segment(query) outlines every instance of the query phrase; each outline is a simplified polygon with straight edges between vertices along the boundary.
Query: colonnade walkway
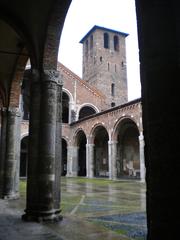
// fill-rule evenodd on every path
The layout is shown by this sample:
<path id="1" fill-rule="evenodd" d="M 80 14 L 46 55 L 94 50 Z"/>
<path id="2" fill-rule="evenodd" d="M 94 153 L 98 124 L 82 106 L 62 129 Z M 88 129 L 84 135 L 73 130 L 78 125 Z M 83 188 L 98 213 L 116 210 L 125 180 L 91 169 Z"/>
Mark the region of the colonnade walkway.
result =
<path id="1" fill-rule="evenodd" d="M 25 208 L 25 197 L 26 181 L 20 181 L 20 188 L 21 198 L 17 200 L 0 200 L 0 240 L 73 240 L 129 240 L 131 239 L 142 240 L 146 239 L 146 234 L 145 193 L 146 189 L 145 184 L 134 180 L 124 180 L 114 181 L 103 179 L 71 178 L 62 177 L 62 189 L 61 204 L 63 219 L 60 223 L 44 223 L 24 222 L 21 220 L 21 216 Z"/>

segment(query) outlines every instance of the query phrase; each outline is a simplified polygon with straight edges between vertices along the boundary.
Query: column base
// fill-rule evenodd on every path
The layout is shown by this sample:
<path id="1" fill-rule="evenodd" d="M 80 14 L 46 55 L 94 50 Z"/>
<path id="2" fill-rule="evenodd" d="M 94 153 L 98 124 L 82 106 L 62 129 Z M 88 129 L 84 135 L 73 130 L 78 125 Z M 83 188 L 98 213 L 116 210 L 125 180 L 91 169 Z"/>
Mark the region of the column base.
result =
<path id="1" fill-rule="evenodd" d="M 78 174 L 76 173 L 73 172 L 66 174 L 66 177 L 78 177 Z"/>
<path id="2" fill-rule="evenodd" d="M 8 200 L 14 200 L 19 199 L 20 196 L 19 193 L 12 193 L 10 194 L 6 194 L 2 196 L 3 199 Z"/>
<path id="3" fill-rule="evenodd" d="M 22 214 L 22 220 L 28 222 L 57 222 L 62 221 L 63 217 L 64 216 L 60 215 L 61 210 L 53 210 L 51 211 L 30 211 L 26 212 L 23 216 Z"/>

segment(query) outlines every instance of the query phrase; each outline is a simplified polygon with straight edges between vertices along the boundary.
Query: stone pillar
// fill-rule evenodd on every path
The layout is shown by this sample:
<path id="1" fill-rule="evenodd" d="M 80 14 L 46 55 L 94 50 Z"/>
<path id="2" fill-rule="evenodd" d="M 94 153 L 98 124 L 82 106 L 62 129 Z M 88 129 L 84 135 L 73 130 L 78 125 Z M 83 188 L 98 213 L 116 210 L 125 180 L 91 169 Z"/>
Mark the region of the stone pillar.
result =
<path id="1" fill-rule="evenodd" d="M 140 164 L 140 176 L 141 182 L 145 182 L 145 169 L 144 154 L 144 138 L 142 133 L 141 131 L 139 138 L 139 148 Z"/>
<path id="2" fill-rule="evenodd" d="M 113 180 L 117 179 L 117 141 L 109 141 L 108 144 L 108 151 L 109 167 L 109 179 L 115 179 Z"/>
<path id="3" fill-rule="evenodd" d="M 68 146 L 67 151 L 68 149 L 67 156 L 67 177 L 74 177 L 78 176 L 78 153 L 79 147 L 77 146 Z"/>
<path id="4" fill-rule="evenodd" d="M 86 159 L 87 173 L 87 177 L 89 178 L 93 178 L 94 176 L 94 144 L 86 144 Z"/>
<path id="5" fill-rule="evenodd" d="M 55 208 L 58 212 L 58 209 L 60 209 L 61 195 L 61 178 L 62 154 L 62 93 L 63 77 L 64 76 L 60 75 L 57 86 L 57 101 L 56 124 L 56 140 L 55 159 L 55 187 L 54 194 L 55 204 Z"/>
<path id="6" fill-rule="evenodd" d="M 4 186 L 3 197 L 5 198 L 9 198 L 11 199 L 19 197 L 19 168 L 20 138 L 20 113 L 19 108 L 11 107 L 10 106 L 7 110 L 7 118 L 6 139 L 6 149 L 4 167 Z"/>
<path id="7" fill-rule="evenodd" d="M 60 208 L 56 201 L 60 201 L 60 190 L 55 188 L 60 184 L 55 182 L 61 180 L 56 177 L 57 171 L 61 172 L 60 169 L 56 169 L 61 165 L 55 166 L 56 160 L 56 156 L 58 156 L 56 141 L 57 140 L 56 129 L 59 122 L 57 118 L 57 100 L 58 78 L 59 77 L 58 72 L 51 70 L 53 71 L 44 71 L 41 76 L 41 86 L 38 72 L 34 72 L 32 81 L 31 94 L 30 122 L 29 155 L 28 173 L 27 204 L 26 213 L 23 217 L 24 220 L 34 220 L 38 221 L 42 220 L 47 221 L 59 220 L 60 216 Z"/>
<path id="8" fill-rule="evenodd" d="M 32 72 L 30 82 L 31 80 L 30 95 L 30 110 L 29 131 L 28 157 L 27 178 L 27 192 L 26 207 L 25 214 L 21 217 L 25 220 L 32 220 L 36 217 L 38 217 L 38 198 L 39 190 L 37 185 L 38 179 L 38 172 L 39 150 L 39 137 L 40 115 L 40 108 L 41 92 L 40 79 L 40 75 L 38 70 L 33 69 Z"/>
<path id="9" fill-rule="evenodd" d="M 1 111 L 1 133 L 0 150 L 0 198 L 3 198 L 4 194 L 4 172 L 5 168 L 4 170 L 6 155 L 5 156 L 6 152 L 6 136 L 7 120 L 7 110 L 6 108 L 2 108 Z"/>

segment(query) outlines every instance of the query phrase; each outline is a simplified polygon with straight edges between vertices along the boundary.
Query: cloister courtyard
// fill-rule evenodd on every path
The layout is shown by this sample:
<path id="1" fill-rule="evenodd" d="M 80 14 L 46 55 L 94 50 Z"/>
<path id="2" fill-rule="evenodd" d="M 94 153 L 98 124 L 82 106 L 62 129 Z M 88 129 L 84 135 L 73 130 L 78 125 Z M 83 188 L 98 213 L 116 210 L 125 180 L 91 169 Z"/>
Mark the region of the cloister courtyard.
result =
<path id="1" fill-rule="evenodd" d="M 0 221 L 1 229 L 6 229 L 0 232 L 0 239 L 16 240 L 31 239 L 39 240 L 43 239 L 54 240 L 88 240 L 92 239 L 101 240 L 128 240 L 132 239 L 137 240 L 142 240 L 146 239 L 146 195 L 146 184 L 136 180 L 123 179 L 116 181 L 105 179 L 96 178 L 92 179 L 84 178 L 80 177 L 76 178 L 61 177 L 61 207 L 63 219 L 61 222 L 55 223 L 27 223 L 22 221 L 21 218 L 25 208 L 26 188 L 26 180 L 20 180 L 20 198 L 17 200 L 0 200 L 1 217 Z"/>

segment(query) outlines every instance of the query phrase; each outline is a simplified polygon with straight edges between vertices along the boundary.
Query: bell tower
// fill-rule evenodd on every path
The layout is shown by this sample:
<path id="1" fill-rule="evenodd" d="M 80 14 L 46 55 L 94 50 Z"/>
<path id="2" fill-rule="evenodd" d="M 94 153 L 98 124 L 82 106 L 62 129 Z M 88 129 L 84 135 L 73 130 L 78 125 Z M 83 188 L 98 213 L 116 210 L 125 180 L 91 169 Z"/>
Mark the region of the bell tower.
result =
<path id="1" fill-rule="evenodd" d="M 98 26 L 95 25 L 82 39 L 82 40 L 79 42 L 83 44 L 83 79 L 101 91 L 107 98 L 107 102 L 110 108 L 111 107 L 125 103 L 128 101 L 127 84 L 126 58 L 126 52 L 125 39 L 129 34 Z"/>

